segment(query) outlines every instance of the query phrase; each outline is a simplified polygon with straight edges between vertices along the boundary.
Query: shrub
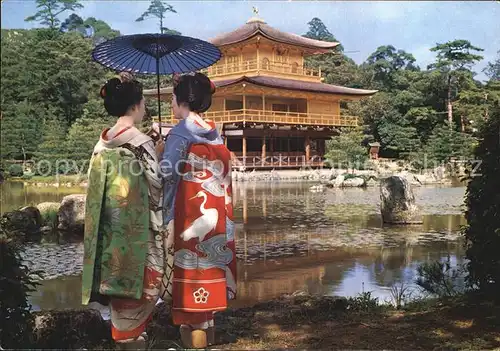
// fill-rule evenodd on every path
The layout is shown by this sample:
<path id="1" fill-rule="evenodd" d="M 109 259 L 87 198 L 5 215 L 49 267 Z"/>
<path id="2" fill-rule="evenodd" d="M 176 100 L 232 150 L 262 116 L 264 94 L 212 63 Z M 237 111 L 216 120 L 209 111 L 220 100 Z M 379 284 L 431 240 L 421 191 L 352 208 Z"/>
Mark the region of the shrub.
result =
<path id="1" fill-rule="evenodd" d="M 463 230 L 466 240 L 466 256 L 469 261 L 467 266 L 468 272 L 467 280 L 471 287 L 476 288 L 489 295 L 498 297 L 500 293 L 500 255 L 498 251 L 500 244 L 500 197 L 498 176 L 500 172 L 500 109 L 498 105 L 480 132 L 480 142 L 474 152 L 474 159 L 482 163 L 476 172 L 476 176 L 471 177 L 467 187 L 466 202 L 467 209 L 465 215 L 468 224 Z"/>
<path id="2" fill-rule="evenodd" d="M 465 289 L 464 279 L 465 275 L 464 268 L 459 266 L 453 267 L 451 264 L 449 256 L 446 262 L 439 262 L 439 261 L 421 264 L 417 268 L 417 273 L 418 277 L 416 283 L 424 290 L 429 293 L 438 297 L 451 297 L 463 293 Z"/>
<path id="3" fill-rule="evenodd" d="M 13 164 L 9 166 L 8 171 L 11 177 L 19 177 L 23 176 L 23 168 L 21 165 L 17 164 Z"/>
<path id="4" fill-rule="evenodd" d="M 381 305 L 379 303 L 378 298 L 372 297 L 371 292 L 362 292 L 356 296 L 348 298 L 348 309 L 359 312 L 371 312 L 376 311 L 381 309 Z"/>
<path id="5" fill-rule="evenodd" d="M 19 244 L 14 241 L 11 234 L 7 231 L 3 218 L 0 223 L 0 314 L 2 317 L 2 328 L 0 328 L 0 346 L 7 349 L 22 348 L 27 348 L 32 346 L 33 335 L 32 330 L 34 321 L 30 311 L 30 306 L 28 302 L 28 294 L 33 291 L 38 284 L 33 279 L 32 274 L 41 274 L 38 272 L 30 272 L 28 268 L 21 262 L 20 251 L 22 250 Z"/>

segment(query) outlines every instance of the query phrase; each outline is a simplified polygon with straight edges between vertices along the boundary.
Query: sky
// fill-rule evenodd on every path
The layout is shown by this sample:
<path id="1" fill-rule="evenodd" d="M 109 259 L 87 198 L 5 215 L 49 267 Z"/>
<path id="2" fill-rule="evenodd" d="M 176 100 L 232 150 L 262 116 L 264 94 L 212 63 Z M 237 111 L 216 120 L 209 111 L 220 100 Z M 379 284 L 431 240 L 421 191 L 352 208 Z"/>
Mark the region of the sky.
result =
<path id="1" fill-rule="evenodd" d="M 168 1 L 178 13 L 167 14 L 164 26 L 177 30 L 184 35 L 205 39 L 209 39 L 221 33 L 233 30 L 242 25 L 253 15 L 252 9 L 255 5 L 259 11 L 259 16 L 272 26 L 280 30 L 301 35 L 306 33 L 308 29 L 307 23 L 314 17 L 320 18 L 335 37 L 344 45 L 346 53 L 357 63 L 361 63 L 381 45 L 392 45 L 398 49 L 402 49 L 414 55 L 420 68 L 424 68 L 435 59 L 435 55 L 428 50 L 436 44 L 456 39 L 465 39 L 486 51 L 480 53 L 485 58 L 473 68 L 480 80 L 487 79 L 482 70 L 488 62 L 494 60 L 500 47 L 500 0 L 482 1 L 337 1 L 250 1 L 236 0 L 216 1 L 204 0 L 202 1 Z M 150 0 L 96 0 L 94 1 L 80 1 L 85 7 L 77 12 L 83 18 L 92 16 L 105 21 L 123 34 L 158 32 L 157 19 L 151 19 L 141 22 L 134 21 L 149 7 Z M 35 0 L 2 0 L 1 28 L 32 28 L 39 25 L 23 21 L 26 17 L 36 12 Z M 60 16 L 63 21 L 71 13 L 66 13 Z"/>

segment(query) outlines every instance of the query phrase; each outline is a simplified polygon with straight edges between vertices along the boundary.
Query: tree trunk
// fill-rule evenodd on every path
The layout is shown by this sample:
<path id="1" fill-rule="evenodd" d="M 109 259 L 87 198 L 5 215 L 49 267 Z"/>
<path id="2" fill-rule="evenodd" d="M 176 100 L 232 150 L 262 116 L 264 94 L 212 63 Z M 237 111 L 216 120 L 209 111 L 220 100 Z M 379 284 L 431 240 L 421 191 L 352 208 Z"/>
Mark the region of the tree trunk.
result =
<path id="1" fill-rule="evenodd" d="M 451 97 L 451 75 L 448 75 L 447 94 L 447 109 L 448 121 L 450 129 L 452 128 L 453 118 L 452 104 Z"/>
<path id="2" fill-rule="evenodd" d="M 160 33 L 163 34 L 163 17 L 160 17 Z"/>
<path id="3" fill-rule="evenodd" d="M 486 105 L 485 112 L 485 119 L 487 122 L 489 115 L 489 110 L 487 102 L 488 98 L 488 93 L 485 93 L 485 107 Z"/>
<path id="4" fill-rule="evenodd" d="M 465 119 L 463 115 L 462 114 L 460 118 L 461 126 L 461 132 L 464 133 L 465 131 Z"/>

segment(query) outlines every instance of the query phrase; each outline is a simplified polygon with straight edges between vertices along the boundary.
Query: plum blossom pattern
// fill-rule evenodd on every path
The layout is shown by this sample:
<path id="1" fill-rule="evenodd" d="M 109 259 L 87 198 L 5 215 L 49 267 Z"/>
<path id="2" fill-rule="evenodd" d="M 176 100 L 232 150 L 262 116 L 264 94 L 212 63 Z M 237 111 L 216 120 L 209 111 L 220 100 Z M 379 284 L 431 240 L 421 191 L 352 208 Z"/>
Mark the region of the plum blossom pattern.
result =
<path id="1" fill-rule="evenodd" d="M 199 304 L 202 303 L 206 303 L 208 302 L 208 298 L 210 293 L 202 287 L 199 288 L 199 289 L 193 292 L 193 296 L 195 301 L 195 303 Z"/>

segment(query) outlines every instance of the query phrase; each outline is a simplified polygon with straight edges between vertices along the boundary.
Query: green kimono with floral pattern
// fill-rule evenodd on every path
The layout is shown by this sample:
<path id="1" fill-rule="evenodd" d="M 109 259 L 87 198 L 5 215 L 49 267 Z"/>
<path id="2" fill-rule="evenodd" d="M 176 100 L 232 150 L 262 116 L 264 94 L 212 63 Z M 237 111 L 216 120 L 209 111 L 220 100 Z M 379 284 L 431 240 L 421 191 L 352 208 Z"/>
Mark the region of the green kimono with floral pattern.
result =
<path id="1" fill-rule="evenodd" d="M 114 149 L 104 150 L 94 155 L 91 160 L 89 174 L 89 186 L 87 191 L 84 246 L 84 259 L 82 285 L 82 301 L 84 305 L 94 300 L 101 301 L 106 300 L 110 297 L 119 297 L 140 299 L 143 292 L 144 269 L 146 262 L 148 233 L 150 221 L 148 190 L 147 180 L 136 157 L 129 150 L 119 147 Z"/>

